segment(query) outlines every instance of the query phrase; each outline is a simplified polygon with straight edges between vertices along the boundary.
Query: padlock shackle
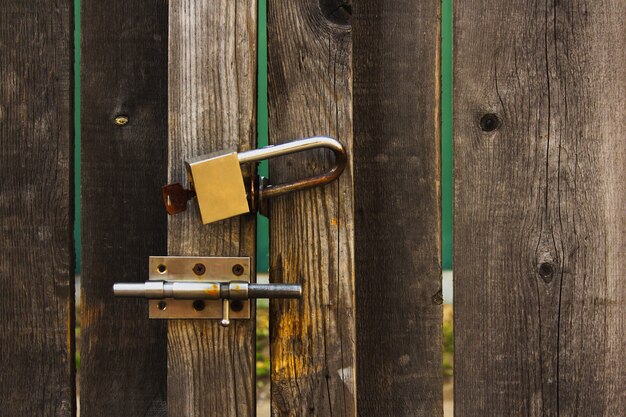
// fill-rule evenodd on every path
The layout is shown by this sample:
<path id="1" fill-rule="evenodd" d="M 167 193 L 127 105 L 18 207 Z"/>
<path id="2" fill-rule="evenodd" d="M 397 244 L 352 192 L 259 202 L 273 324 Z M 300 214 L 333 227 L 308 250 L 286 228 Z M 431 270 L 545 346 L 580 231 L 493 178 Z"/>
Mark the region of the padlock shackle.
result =
<path id="1" fill-rule="evenodd" d="M 330 170 L 322 174 L 282 184 L 259 184 L 258 199 L 258 204 L 262 207 L 265 200 L 283 195 L 291 192 L 303 190 L 327 184 L 338 178 L 344 170 L 347 163 L 347 154 L 345 148 L 340 142 L 333 138 L 321 136 L 297 140 L 277 145 L 272 145 L 262 148 L 243 152 L 238 154 L 240 164 L 252 162 L 258 162 L 262 160 L 269 159 L 313 149 L 326 148 L 333 152 L 335 159 L 335 164 Z"/>
<path id="2" fill-rule="evenodd" d="M 252 162 L 258 162 L 262 160 L 270 159 L 286 155 L 300 152 L 312 149 L 325 148 L 332 150 L 336 155 L 341 154 L 345 156 L 345 150 L 342 144 L 334 138 L 319 136 L 291 141 L 286 143 L 275 145 L 271 145 L 261 148 L 238 153 L 238 157 L 240 164 Z"/>

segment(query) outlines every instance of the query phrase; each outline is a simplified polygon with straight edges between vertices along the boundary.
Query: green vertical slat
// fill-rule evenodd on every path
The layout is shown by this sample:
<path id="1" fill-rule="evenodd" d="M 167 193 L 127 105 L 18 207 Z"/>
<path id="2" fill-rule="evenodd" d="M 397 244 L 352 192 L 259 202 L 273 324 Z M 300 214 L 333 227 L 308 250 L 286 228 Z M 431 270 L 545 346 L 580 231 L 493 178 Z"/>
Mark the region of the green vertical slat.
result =
<path id="1" fill-rule="evenodd" d="M 267 52 L 266 29 L 266 0 L 259 0 L 258 5 L 258 94 L 258 108 L 257 113 L 258 127 L 258 138 L 257 147 L 268 146 L 268 116 L 267 93 Z M 257 271 L 265 273 L 269 271 L 269 223 L 268 218 L 259 214 L 257 217 Z M 259 175 L 268 176 L 268 165 L 267 161 L 263 161 L 259 166 Z"/>
<path id="2" fill-rule="evenodd" d="M 453 176 L 453 149 L 452 98 L 453 79 L 452 70 L 452 0 L 442 0 L 442 19 L 441 23 L 442 37 L 441 65 L 442 87 L 441 95 L 442 105 L 442 169 L 441 173 L 442 189 L 442 269 L 452 269 L 453 216 L 453 193 L 454 189 Z"/>
<path id="3" fill-rule="evenodd" d="M 74 0 L 74 46 L 74 125 L 74 167 L 75 171 L 74 180 L 74 191 L 75 195 L 74 202 L 74 230 L 75 252 L 75 269 L 76 273 L 80 273 L 81 269 L 81 242 L 80 238 L 81 234 L 80 200 L 80 180 L 81 176 L 80 157 L 81 153 L 80 140 L 81 136 L 80 121 L 80 33 L 81 29 L 80 0 Z"/>

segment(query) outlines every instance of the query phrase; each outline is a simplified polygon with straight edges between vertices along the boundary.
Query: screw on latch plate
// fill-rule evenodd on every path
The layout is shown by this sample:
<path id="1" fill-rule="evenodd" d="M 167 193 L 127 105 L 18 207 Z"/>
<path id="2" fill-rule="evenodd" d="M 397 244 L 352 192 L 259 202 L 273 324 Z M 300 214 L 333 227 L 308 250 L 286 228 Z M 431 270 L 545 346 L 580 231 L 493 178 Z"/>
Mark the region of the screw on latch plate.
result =
<path id="1" fill-rule="evenodd" d="M 140 297 L 149 299 L 149 317 L 156 319 L 218 319 L 223 326 L 228 326 L 232 320 L 250 319 L 250 300 L 260 298 L 300 298 L 302 290 L 300 284 L 262 284 L 250 283 L 250 257 L 150 257 L 149 266 L 149 281 L 141 283 L 118 283 L 114 285 L 114 295 L 122 297 Z"/>
<path id="2" fill-rule="evenodd" d="M 193 272 L 197 275 L 199 276 L 204 274 L 206 270 L 206 267 L 201 263 L 196 263 L 193 268 Z"/>

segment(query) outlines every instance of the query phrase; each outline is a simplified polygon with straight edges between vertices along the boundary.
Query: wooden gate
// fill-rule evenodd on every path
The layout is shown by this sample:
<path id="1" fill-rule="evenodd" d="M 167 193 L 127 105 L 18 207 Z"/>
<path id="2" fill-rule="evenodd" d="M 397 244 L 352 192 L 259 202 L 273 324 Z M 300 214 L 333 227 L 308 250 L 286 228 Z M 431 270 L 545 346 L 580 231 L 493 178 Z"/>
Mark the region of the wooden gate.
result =
<path id="1" fill-rule="evenodd" d="M 269 132 L 271 144 L 316 135 L 336 137 L 347 147 L 350 163 L 338 182 L 281 198 L 270 203 L 270 281 L 303 284 L 303 299 L 270 301 L 271 403 L 272 416 L 443 416 L 440 161 L 440 1 L 272 0 L 268 2 L 252 0 L 84 0 L 76 11 L 71 0 L 1 2 L 0 7 L 0 411 L 3 416 L 75 416 L 111 416 L 256 416 L 255 320 L 237 320 L 227 329 L 210 320 L 148 320 L 146 300 L 113 298 L 113 282 L 146 282 L 150 255 L 240 256 L 256 257 L 256 215 L 250 214 L 202 226 L 194 209 L 168 219 L 160 201 L 161 185 L 185 180 L 184 159 L 230 147 L 246 150 L 257 147 L 257 103 L 258 39 L 266 17 Z M 623 357 L 626 233 L 625 69 L 626 7 L 622 1 L 533 3 L 474 0 L 455 2 L 454 138 L 455 144 L 455 416 L 618 416 L 625 407 L 626 362 Z M 74 144 L 79 134 L 82 208 L 81 310 L 75 310 L 73 222 Z M 270 161 L 269 176 L 273 182 L 287 181 L 328 168 L 331 155 L 320 151 Z M 81 48 L 80 128 L 73 129 L 73 56 Z M 80 324 L 80 373 L 76 371 L 76 321 Z M 81 27 L 81 45 L 74 44 L 73 28 Z M 244 175 L 256 175 L 254 165 Z"/>

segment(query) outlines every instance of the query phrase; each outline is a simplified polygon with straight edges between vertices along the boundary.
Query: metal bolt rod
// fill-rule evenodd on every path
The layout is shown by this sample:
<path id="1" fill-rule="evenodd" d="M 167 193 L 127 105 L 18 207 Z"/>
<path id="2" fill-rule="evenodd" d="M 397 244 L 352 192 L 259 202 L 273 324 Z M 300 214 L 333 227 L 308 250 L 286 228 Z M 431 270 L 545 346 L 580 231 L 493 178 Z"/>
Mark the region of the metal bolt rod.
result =
<path id="1" fill-rule="evenodd" d="M 302 286 L 298 284 L 268 283 L 270 284 L 251 284 L 248 285 L 248 290 L 249 298 L 285 298 L 300 299 L 302 295 Z"/>
<path id="2" fill-rule="evenodd" d="M 301 298 L 302 292 L 301 284 L 262 284 L 203 282 L 171 281 L 149 281 L 144 283 L 116 283 L 113 287 L 114 295 L 122 297 L 139 297 L 153 299 L 171 298 L 178 299 L 245 299 L 268 298 Z"/>
<path id="3" fill-rule="evenodd" d="M 126 297 L 140 297 L 152 299 L 172 298 L 179 299 L 221 299 L 220 283 L 210 282 L 204 282 L 148 281 L 144 283 L 118 283 L 114 284 L 113 288 L 115 296 Z"/>

